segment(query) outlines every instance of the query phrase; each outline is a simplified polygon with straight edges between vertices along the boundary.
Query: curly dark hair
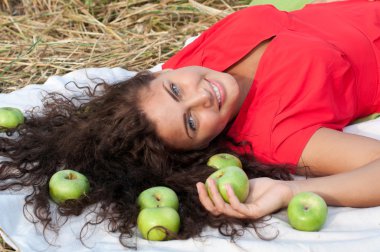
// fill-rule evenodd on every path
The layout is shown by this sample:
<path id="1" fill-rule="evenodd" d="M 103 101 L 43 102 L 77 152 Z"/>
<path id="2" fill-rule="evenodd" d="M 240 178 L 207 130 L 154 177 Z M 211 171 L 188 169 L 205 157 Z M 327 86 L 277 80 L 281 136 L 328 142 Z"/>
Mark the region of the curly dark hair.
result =
<path id="1" fill-rule="evenodd" d="M 0 190 L 12 189 L 17 190 L 27 187 L 32 188 L 31 193 L 25 197 L 24 214 L 31 222 L 43 224 L 43 231 L 52 230 L 58 232 L 60 225 L 54 220 L 49 197 L 48 183 L 51 176 L 59 170 L 66 168 L 81 172 L 89 179 L 91 190 L 87 196 L 75 201 L 69 200 L 57 207 L 60 218 L 68 218 L 73 215 L 80 215 L 92 205 L 98 206 L 93 211 L 96 215 L 96 220 L 88 221 L 82 229 L 89 225 L 99 224 L 106 221 L 110 232 L 120 232 L 119 240 L 125 247 L 136 247 L 129 240 L 135 233 L 136 221 L 139 211 L 136 201 L 138 195 L 147 188 L 160 185 L 172 188 L 178 195 L 180 202 L 179 214 L 181 219 L 181 228 L 176 238 L 183 239 L 198 236 L 206 225 L 219 229 L 220 233 L 233 239 L 242 233 L 245 228 L 256 228 L 257 220 L 235 219 L 224 216 L 213 216 L 201 206 L 195 184 L 206 179 L 214 170 L 206 165 L 208 158 L 215 153 L 224 152 L 234 153 L 223 144 L 230 140 L 222 134 L 213 141 L 207 149 L 187 151 L 170 150 L 157 136 L 154 125 L 148 120 L 139 106 L 139 93 L 146 88 L 155 77 L 151 72 L 144 71 L 129 79 L 113 85 L 99 84 L 88 93 L 90 99 L 86 102 L 79 104 L 75 98 L 70 99 L 58 93 L 50 93 L 45 97 L 42 113 L 30 111 L 24 124 L 12 130 L 8 130 L 0 138 L 0 155 L 5 157 L 0 163 Z M 287 167 L 265 165 L 256 161 L 251 154 L 240 155 L 247 175 L 251 178 L 264 176 L 287 181 L 290 177 Z M 30 206 L 34 214 L 26 214 Z"/>

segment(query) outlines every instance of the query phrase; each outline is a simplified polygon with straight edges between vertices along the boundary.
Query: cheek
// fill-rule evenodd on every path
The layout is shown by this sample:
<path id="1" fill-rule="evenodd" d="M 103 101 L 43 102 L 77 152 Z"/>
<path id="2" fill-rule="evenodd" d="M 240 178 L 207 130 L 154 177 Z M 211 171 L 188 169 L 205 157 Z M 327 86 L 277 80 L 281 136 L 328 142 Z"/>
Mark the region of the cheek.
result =
<path id="1" fill-rule="evenodd" d="M 225 127 L 226 127 L 227 123 L 219 117 L 214 114 L 207 114 L 209 115 L 204 115 L 201 127 L 202 127 L 203 136 L 209 141 L 210 141 L 214 138 L 221 132 L 222 132 Z"/>

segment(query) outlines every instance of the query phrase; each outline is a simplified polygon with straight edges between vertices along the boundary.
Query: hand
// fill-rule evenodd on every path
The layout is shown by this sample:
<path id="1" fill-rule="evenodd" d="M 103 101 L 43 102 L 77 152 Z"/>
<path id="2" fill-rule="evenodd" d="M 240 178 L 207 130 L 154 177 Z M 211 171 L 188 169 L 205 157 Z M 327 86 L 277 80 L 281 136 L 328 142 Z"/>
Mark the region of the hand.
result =
<path id="1" fill-rule="evenodd" d="M 275 180 L 268 178 L 259 178 L 250 180 L 250 189 L 248 197 L 244 203 L 240 203 L 231 186 L 227 184 L 227 195 L 231 204 L 226 203 L 218 192 L 215 181 L 211 179 L 209 182 L 212 200 L 209 197 L 205 186 L 206 185 L 200 182 L 196 184 L 199 195 L 200 202 L 210 213 L 216 216 L 223 214 L 227 216 L 238 218 L 246 218 L 257 219 L 281 209 L 287 206 L 294 193 L 294 189 L 292 186 L 291 181 L 285 181 Z"/>

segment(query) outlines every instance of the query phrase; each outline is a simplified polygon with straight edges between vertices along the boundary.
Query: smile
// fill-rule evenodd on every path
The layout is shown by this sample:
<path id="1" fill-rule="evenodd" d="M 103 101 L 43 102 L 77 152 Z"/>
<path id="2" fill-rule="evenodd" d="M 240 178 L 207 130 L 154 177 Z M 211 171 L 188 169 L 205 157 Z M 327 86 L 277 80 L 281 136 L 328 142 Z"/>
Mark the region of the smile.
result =
<path id="1" fill-rule="evenodd" d="M 221 102 L 221 97 L 220 93 L 218 89 L 215 85 L 211 84 L 211 86 L 213 89 L 216 95 L 218 102 L 220 108 Z"/>
<path id="2" fill-rule="evenodd" d="M 211 81 L 207 79 L 206 79 L 209 83 L 212 88 L 213 91 L 217 100 L 219 108 L 221 108 L 223 99 L 223 91 L 222 93 L 220 84 L 213 81 Z"/>

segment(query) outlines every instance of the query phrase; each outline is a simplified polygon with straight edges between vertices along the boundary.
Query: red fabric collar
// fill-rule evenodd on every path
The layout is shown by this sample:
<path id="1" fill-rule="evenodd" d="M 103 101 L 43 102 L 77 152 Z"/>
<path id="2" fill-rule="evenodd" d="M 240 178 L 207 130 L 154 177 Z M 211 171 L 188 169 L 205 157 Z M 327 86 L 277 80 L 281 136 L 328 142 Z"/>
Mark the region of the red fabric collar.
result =
<path id="1" fill-rule="evenodd" d="M 254 6 L 243 9 L 229 15 L 212 26 L 204 32 L 193 42 L 181 50 L 163 65 L 163 69 L 168 68 L 177 68 L 196 65 L 206 67 L 218 71 L 223 71 L 235 63 L 247 54 L 262 41 L 274 36 L 287 24 L 289 19 L 287 13 L 279 11 L 271 5 L 264 5 L 262 6 Z"/>

